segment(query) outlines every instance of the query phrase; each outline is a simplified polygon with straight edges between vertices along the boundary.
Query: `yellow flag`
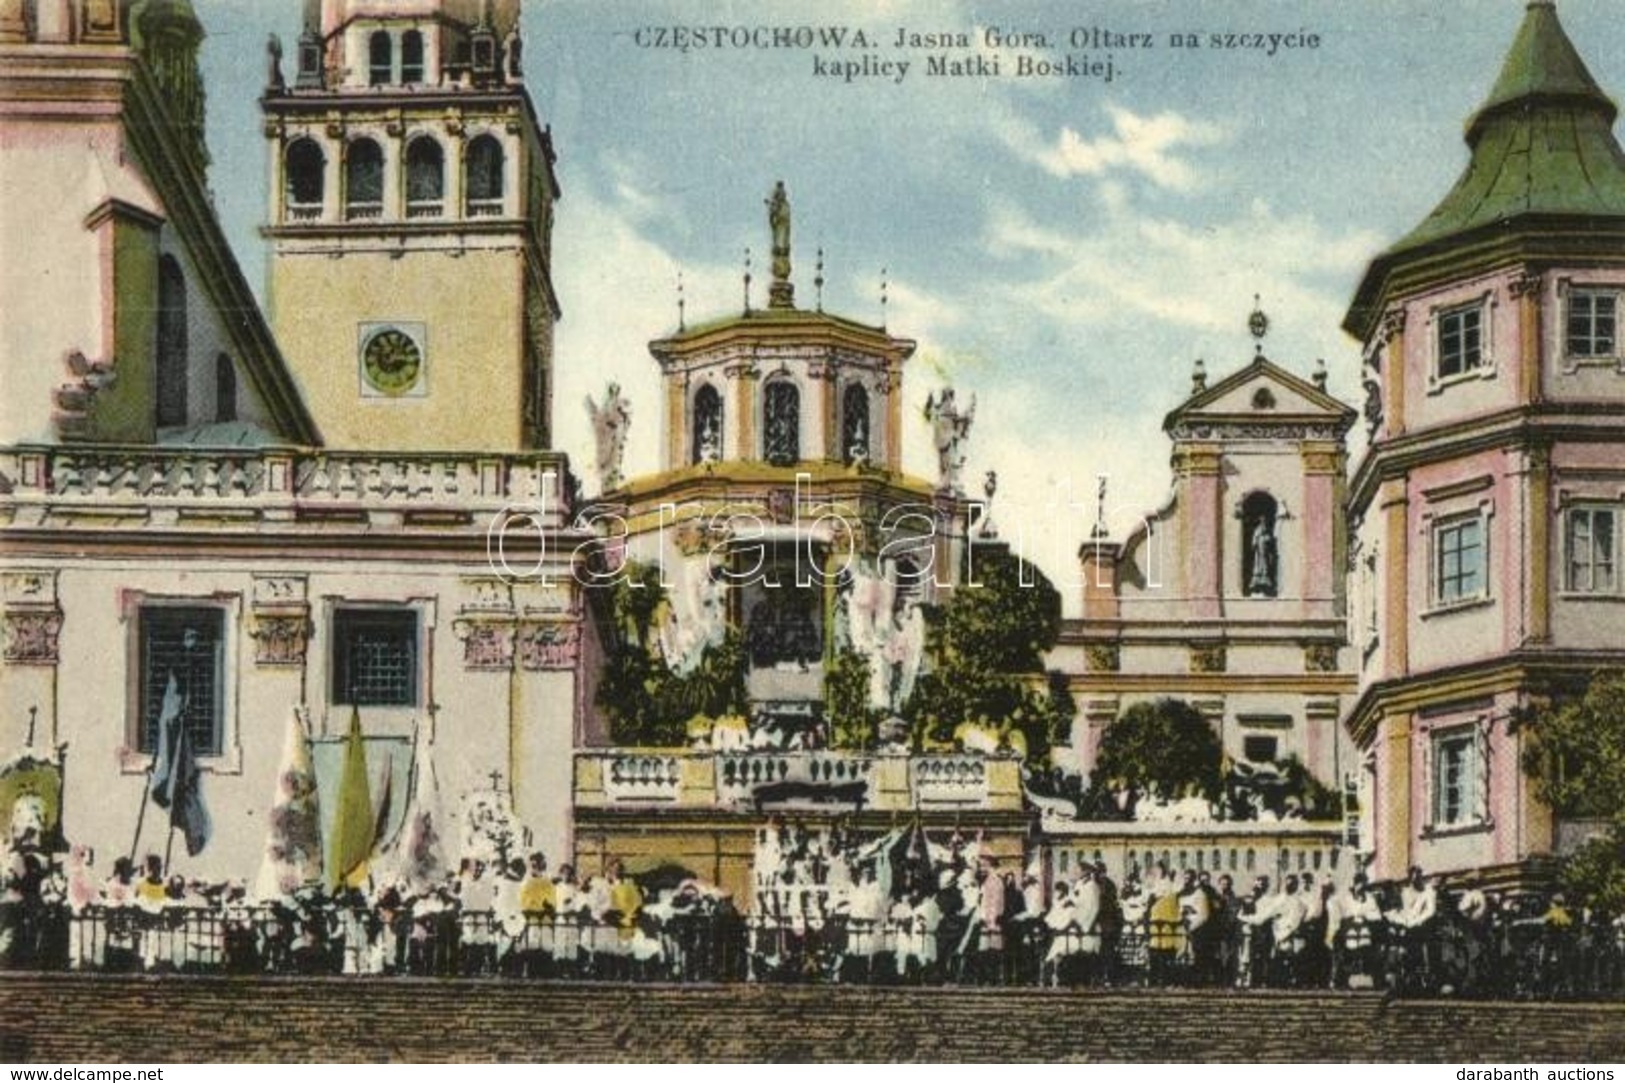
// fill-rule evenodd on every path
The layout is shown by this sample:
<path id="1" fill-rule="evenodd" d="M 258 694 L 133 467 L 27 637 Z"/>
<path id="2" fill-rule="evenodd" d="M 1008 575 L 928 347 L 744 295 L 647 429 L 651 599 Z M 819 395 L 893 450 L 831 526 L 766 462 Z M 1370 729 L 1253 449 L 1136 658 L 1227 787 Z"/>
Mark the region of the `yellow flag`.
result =
<path id="1" fill-rule="evenodd" d="M 328 877 L 330 888 L 359 887 L 365 885 L 368 865 L 375 839 L 375 826 L 358 708 L 353 707 L 351 723 L 345 744 L 343 764 L 328 853 Z"/>

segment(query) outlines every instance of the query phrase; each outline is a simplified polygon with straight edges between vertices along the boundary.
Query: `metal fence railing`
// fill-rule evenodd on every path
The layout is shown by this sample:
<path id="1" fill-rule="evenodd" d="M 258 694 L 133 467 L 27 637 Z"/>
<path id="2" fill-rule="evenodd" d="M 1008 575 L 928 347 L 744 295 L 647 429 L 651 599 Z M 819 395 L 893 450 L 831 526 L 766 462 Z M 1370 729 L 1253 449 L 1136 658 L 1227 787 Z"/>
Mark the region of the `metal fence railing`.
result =
<path id="1" fill-rule="evenodd" d="M 1050 928 L 1042 918 L 1019 918 L 987 929 L 961 915 L 864 921 L 844 915 L 802 920 L 742 915 L 726 907 L 590 919 L 548 912 L 505 915 L 441 904 L 386 910 L 326 904 L 302 907 L 230 904 L 67 908 L 62 906 L 12 907 L 0 914 L 0 965 L 12 969 L 148 973 L 394 974 L 611 981 L 905 983 L 1022 986 L 1090 985 L 1327 988 L 1375 988 L 1403 995 L 1441 994 L 1520 998 L 1610 998 L 1625 995 L 1625 923 L 1556 923 L 1528 918 L 1480 923 L 1439 919 L 1419 928 L 1349 921 L 1328 937 L 1323 924 L 1309 922 L 1277 942 L 1269 926 L 1217 920 L 1195 929 L 1182 922 L 1132 922 L 1117 928 Z"/>

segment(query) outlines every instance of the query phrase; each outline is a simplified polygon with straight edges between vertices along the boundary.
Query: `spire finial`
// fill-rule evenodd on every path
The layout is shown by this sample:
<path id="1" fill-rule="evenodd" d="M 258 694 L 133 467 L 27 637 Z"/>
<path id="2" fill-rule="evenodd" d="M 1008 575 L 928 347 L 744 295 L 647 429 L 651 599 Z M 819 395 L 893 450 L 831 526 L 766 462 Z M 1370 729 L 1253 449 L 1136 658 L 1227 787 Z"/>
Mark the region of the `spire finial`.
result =
<path id="1" fill-rule="evenodd" d="M 749 315 L 751 311 L 752 253 L 748 245 L 744 250 L 743 296 L 745 313 Z"/>
<path id="2" fill-rule="evenodd" d="M 814 281 L 816 297 L 816 305 L 817 311 L 822 312 L 822 291 L 825 283 L 824 274 L 824 249 L 820 246 L 817 250 L 816 277 Z"/>
<path id="3" fill-rule="evenodd" d="M 883 266 L 881 270 L 880 289 L 881 321 L 882 330 L 887 328 L 887 314 L 889 299 L 889 288 L 888 269 Z"/>
<path id="4" fill-rule="evenodd" d="M 1203 359 L 1199 358 L 1194 361 L 1191 375 L 1192 395 L 1205 391 L 1207 378 Z"/>
<path id="5" fill-rule="evenodd" d="M 1105 538 L 1107 534 L 1105 522 L 1105 513 L 1107 489 L 1109 477 L 1107 474 L 1098 474 L 1097 479 L 1097 506 L 1095 522 L 1090 536 L 1097 539 Z"/>
<path id="6" fill-rule="evenodd" d="M 1317 358 L 1312 376 L 1312 381 L 1317 389 L 1324 392 L 1327 387 L 1328 374 L 1326 364 L 1323 358 Z"/>
<path id="7" fill-rule="evenodd" d="M 1255 357 L 1263 357 L 1262 341 L 1269 331 L 1270 323 L 1269 319 L 1261 307 L 1261 299 L 1259 294 L 1255 293 L 1254 300 L 1254 307 L 1248 318 L 1248 330 L 1255 340 Z"/>
<path id="8" fill-rule="evenodd" d="M 676 283 L 677 304 L 679 319 L 679 331 L 686 330 L 686 305 L 684 275 L 682 269 L 678 268 Z"/>
<path id="9" fill-rule="evenodd" d="M 771 252 L 771 279 L 769 301 L 769 308 L 794 308 L 794 288 L 790 278 L 792 268 L 791 259 L 791 210 L 784 183 L 779 180 L 767 202 L 772 243 Z"/>

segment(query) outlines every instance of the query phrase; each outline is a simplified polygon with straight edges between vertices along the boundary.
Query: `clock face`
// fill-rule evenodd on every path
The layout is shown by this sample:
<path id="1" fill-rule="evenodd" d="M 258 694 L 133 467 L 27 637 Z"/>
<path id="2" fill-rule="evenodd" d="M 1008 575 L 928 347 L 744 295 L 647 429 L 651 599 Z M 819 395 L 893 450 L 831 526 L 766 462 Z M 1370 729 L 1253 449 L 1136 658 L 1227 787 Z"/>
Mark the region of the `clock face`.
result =
<path id="1" fill-rule="evenodd" d="M 370 388 L 384 395 L 397 396 L 411 391 L 418 383 L 422 367 L 422 352 L 416 340 L 400 328 L 387 327 L 374 331 L 365 341 L 362 360 L 364 377 Z"/>

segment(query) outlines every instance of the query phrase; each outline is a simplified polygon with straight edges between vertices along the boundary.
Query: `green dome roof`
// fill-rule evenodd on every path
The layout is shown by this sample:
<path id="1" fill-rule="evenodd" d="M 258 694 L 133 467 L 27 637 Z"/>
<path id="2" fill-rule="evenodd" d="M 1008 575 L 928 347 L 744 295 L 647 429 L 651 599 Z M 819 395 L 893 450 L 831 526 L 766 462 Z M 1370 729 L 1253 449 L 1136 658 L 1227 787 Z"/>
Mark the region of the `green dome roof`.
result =
<path id="1" fill-rule="evenodd" d="M 1625 217 L 1625 156 L 1611 131 L 1617 108 L 1596 84 L 1561 25 L 1551 0 L 1529 3 L 1525 18 L 1489 97 L 1469 122 L 1466 137 L 1472 153 L 1468 167 L 1452 190 L 1422 224 L 1388 250 L 1390 255 L 1517 216 L 1535 214 Z"/>

